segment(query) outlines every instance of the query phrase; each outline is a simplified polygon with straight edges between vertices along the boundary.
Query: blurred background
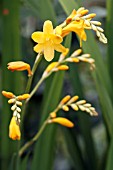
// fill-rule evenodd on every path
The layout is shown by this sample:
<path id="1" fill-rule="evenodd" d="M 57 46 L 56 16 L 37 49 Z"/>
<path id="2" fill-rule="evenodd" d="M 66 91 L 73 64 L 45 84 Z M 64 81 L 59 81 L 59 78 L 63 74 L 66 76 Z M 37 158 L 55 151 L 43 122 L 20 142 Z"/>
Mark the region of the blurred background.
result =
<path id="1" fill-rule="evenodd" d="M 0 89 L 13 92 L 17 95 L 24 93 L 27 81 L 27 72 L 15 72 L 13 73 L 7 70 L 7 63 L 11 61 L 16 61 L 21 60 L 27 62 L 32 66 L 37 54 L 33 50 L 34 43 L 31 39 L 31 34 L 35 31 L 42 30 L 43 22 L 48 19 L 52 21 L 54 27 L 64 21 L 67 16 L 71 13 L 73 9 L 77 9 L 80 7 L 84 7 L 89 10 L 90 13 L 97 13 L 95 20 L 100 21 L 108 39 L 108 44 L 101 44 L 93 31 L 87 31 L 87 41 L 83 45 L 83 52 L 91 54 L 91 57 L 95 59 L 96 69 L 91 71 L 88 64 L 84 63 L 74 64 L 70 64 L 70 68 L 69 71 L 56 73 L 51 76 L 42 84 L 29 103 L 24 117 L 22 123 L 22 142 L 9 140 L 8 133 L 9 123 L 12 116 L 7 100 L 0 95 L 0 163 L 1 169 L 9 170 L 61 170 L 113 170 L 113 138 L 113 89 L 113 59 L 112 55 L 113 51 L 112 47 L 113 43 L 112 33 L 113 27 L 113 22 L 112 18 L 113 12 L 112 8 L 113 0 L 75 0 L 14 0 L 10 1 L 6 0 L 0 0 Z M 81 99 L 85 99 L 95 107 L 98 113 L 98 117 L 90 117 L 87 113 L 81 112 L 75 112 L 71 110 L 68 114 L 60 110 L 59 114 L 68 118 L 75 123 L 75 127 L 71 129 L 57 125 L 52 125 L 48 126 L 37 142 L 33 144 L 19 159 L 17 153 L 19 148 L 23 145 L 35 135 L 42 123 L 50 112 L 53 111 L 61 99 L 63 97 L 68 94 L 73 95 L 79 95 Z M 74 32 L 64 41 L 65 47 L 70 47 L 70 53 L 79 48 L 79 41 Z M 40 78 L 48 63 L 43 58 L 36 72 L 33 80 L 32 89 Z M 58 58 L 58 54 L 56 52 L 56 58 Z"/>

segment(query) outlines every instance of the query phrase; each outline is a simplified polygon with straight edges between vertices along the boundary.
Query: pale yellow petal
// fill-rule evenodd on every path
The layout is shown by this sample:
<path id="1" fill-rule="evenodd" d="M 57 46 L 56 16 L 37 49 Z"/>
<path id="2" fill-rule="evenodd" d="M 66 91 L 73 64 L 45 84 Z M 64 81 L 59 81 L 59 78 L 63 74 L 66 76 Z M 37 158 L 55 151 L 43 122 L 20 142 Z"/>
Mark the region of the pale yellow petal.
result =
<path id="1" fill-rule="evenodd" d="M 31 36 L 31 37 L 35 42 L 40 43 L 44 43 L 45 41 L 45 37 L 43 32 L 34 32 Z"/>
<path id="2" fill-rule="evenodd" d="M 62 52 L 66 52 L 66 48 L 62 45 L 60 44 L 56 44 L 55 43 L 54 48 L 56 51 L 64 53 Z"/>
<path id="3" fill-rule="evenodd" d="M 43 28 L 43 32 L 46 34 L 52 34 L 53 32 L 53 26 L 51 21 L 49 20 L 48 20 L 44 22 Z"/>
<path id="4" fill-rule="evenodd" d="M 44 47 L 44 45 L 42 44 L 36 44 L 38 45 L 34 46 L 34 51 L 38 53 L 43 51 Z"/>
<path id="5" fill-rule="evenodd" d="M 54 44 L 60 44 L 63 40 L 61 36 L 59 35 L 52 34 L 51 36 L 51 40 L 52 40 Z"/>
<path id="6" fill-rule="evenodd" d="M 51 46 L 49 45 L 45 45 L 44 50 L 44 56 L 47 61 L 51 61 L 54 57 L 54 48 L 51 44 Z"/>

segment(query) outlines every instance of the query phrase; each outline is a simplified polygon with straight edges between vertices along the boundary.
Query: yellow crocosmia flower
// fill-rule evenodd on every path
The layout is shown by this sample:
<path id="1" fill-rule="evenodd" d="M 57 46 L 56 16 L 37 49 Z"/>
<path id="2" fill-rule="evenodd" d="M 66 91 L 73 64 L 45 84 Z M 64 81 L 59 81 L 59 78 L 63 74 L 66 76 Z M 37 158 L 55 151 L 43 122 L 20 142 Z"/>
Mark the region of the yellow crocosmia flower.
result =
<path id="1" fill-rule="evenodd" d="M 6 98 L 10 98 L 10 99 L 15 97 L 15 96 L 12 92 L 2 91 L 2 95 L 6 97 Z"/>
<path id="2" fill-rule="evenodd" d="M 54 123 L 58 123 L 64 126 L 72 128 L 74 125 L 71 121 L 65 118 L 61 117 L 59 117 L 51 119 L 51 124 L 53 122 Z"/>
<path id="3" fill-rule="evenodd" d="M 44 32 L 34 32 L 31 37 L 32 37 L 33 40 L 37 43 L 39 43 L 34 47 L 34 51 L 38 53 L 43 52 L 44 52 L 44 56 L 47 61 L 51 61 L 54 57 L 54 50 L 55 50 L 59 52 L 65 52 L 65 50 L 66 50 L 64 46 L 61 45 L 61 43 L 63 40 L 63 38 L 58 34 L 56 34 L 53 28 L 52 22 L 48 20 L 44 22 L 43 31 Z"/>
<path id="4" fill-rule="evenodd" d="M 86 41 L 87 37 L 85 31 L 84 30 L 85 28 L 84 21 L 82 20 L 78 21 L 73 21 L 65 27 L 62 29 L 62 37 L 63 37 L 70 33 L 71 32 L 75 32 L 80 38 L 80 40 L 82 40 Z"/>
<path id="5" fill-rule="evenodd" d="M 20 128 L 18 124 L 17 124 L 14 116 L 13 116 L 10 123 L 9 128 L 9 137 L 14 140 L 20 140 L 21 136 Z"/>
<path id="6" fill-rule="evenodd" d="M 28 76 L 31 76 L 32 75 L 32 71 L 31 70 L 30 65 L 22 61 L 17 61 L 13 62 L 9 62 L 8 64 L 8 67 L 7 68 L 12 71 L 22 71 L 27 70 L 28 72 Z"/>
<path id="7" fill-rule="evenodd" d="M 16 97 L 18 101 L 19 100 L 25 100 L 31 96 L 28 94 L 22 94 L 24 95 L 20 95 Z"/>

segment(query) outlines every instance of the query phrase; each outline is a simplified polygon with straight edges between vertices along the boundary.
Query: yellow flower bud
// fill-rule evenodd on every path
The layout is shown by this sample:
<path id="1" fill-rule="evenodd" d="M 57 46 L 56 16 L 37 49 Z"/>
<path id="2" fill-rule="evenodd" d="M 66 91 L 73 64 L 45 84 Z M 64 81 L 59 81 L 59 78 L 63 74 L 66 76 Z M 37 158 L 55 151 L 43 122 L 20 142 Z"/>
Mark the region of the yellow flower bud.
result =
<path id="1" fill-rule="evenodd" d="M 63 108 L 62 109 L 65 111 L 69 111 L 69 107 L 65 105 L 61 107 Z"/>
<path id="2" fill-rule="evenodd" d="M 17 96 L 17 100 L 25 100 L 31 96 L 28 94 L 25 94 Z"/>
<path id="3" fill-rule="evenodd" d="M 66 65 L 61 65 L 56 68 L 59 70 L 68 70 L 70 68 Z"/>
<path id="4" fill-rule="evenodd" d="M 77 55 L 81 54 L 82 50 L 81 49 L 77 49 L 79 50 L 74 51 L 71 56 L 72 57 L 79 56 Z"/>
<path id="5" fill-rule="evenodd" d="M 59 63 L 57 62 L 53 62 L 49 64 L 46 69 L 45 72 L 49 72 Z"/>
<path id="6" fill-rule="evenodd" d="M 9 62 L 8 65 L 8 69 L 12 71 L 22 71 L 27 70 L 28 72 L 28 76 L 31 76 L 32 74 L 32 72 L 29 64 L 26 63 L 21 61 L 17 61 L 15 62 Z"/>
<path id="7" fill-rule="evenodd" d="M 13 116 L 10 123 L 9 128 L 9 137 L 14 140 L 20 140 L 21 134 L 19 125 L 17 125 L 15 117 Z"/>
<path id="8" fill-rule="evenodd" d="M 87 15 L 86 14 L 90 11 L 86 9 L 87 10 L 83 10 L 80 12 L 81 16 Z"/>
<path id="9" fill-rule="evenodd" d="M 2 91 L 3 96 L 5 96 L 7 98 L 14 98 L 15 96 L 13 93 L 5 91 Z"/>
<path id="10" fill-rule="evenodd" d="M 56 112 L 51 112 L 50 115 L 51 118 L 56 118 Z"/>
<path id="11" fill-rule="evenodd" d="M 50 120 L 52 121 L 48 123 L 58 123 L 62 125 L 67 127 L 72 128 L 74 125 L 71 121 L 65 118 L 61 117 L 58 117 Z"/>
<path id="12" fill-rule="evenodd" d="M 66 103 L 70 100 L 71 96 L 69 95 L 65 96 L 61 101 L 60 104 L 62 105 Z"/>
<path id="13" fill-rule="evenodd" d="M 79 108 L 78 107 L 76 104 L 71 104 L 72 109 L 76 111 L 78 111 Z"/>

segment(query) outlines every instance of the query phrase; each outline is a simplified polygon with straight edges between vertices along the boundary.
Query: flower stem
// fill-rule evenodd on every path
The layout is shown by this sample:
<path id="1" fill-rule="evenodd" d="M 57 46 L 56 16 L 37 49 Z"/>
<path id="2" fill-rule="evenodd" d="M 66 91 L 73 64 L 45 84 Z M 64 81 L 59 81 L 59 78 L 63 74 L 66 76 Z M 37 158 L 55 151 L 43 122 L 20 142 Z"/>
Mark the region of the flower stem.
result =
<path id="1" fill-rule="evenodd" d="M 29 93 L 31 86 L 33 77 L 39 63 L 42 58 L 42 54 L 40 52 L 37 56 L 33 66 L 32 71 L 33 75 L 30 77 L 29 77 L 26 88 L 25 92 L 28 93 Z"/>
<path id="2" fill-rule="evenodd" d="M 35 141 L 37 141 L 40 136 L 44 130 L 47 124 L 48 124 L 48 120 L 50 119 L 50 116 L 49 116 L 42 125 L 40 129 L 34 137 L 29 141 L 20 149 L 18 154 L 20 155 L 18 156 L 21 156 L 27 148 L 31 146 Z"/>
<path id="3" fill-rule="evenodd" d="M 44 80 L 45 78 L 42 77 L 38 82 L 32 91 L 31 90 L 30 96 L 25 102 L 25 104 L 28 103 L 28 102 L 37 90 L 41 84 Z"/>

